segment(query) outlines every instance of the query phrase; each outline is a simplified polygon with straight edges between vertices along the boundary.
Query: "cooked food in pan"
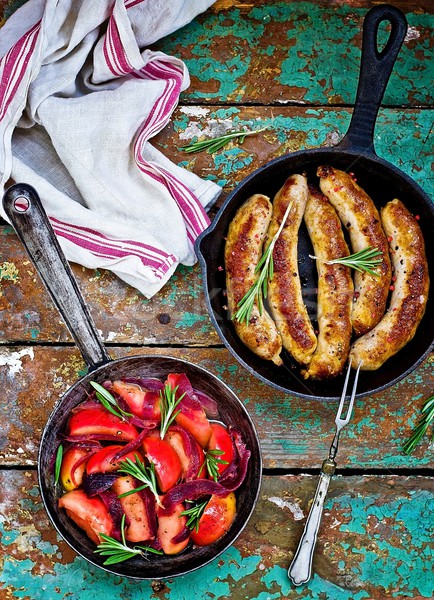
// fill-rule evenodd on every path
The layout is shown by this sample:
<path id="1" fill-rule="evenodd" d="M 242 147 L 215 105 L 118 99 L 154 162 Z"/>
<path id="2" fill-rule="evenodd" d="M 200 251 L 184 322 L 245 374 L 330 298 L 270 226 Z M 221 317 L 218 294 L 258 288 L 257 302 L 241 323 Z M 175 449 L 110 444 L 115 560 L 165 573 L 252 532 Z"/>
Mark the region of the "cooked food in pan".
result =
<path id="1" fill-rule="evenodd" d="M 354 275 L 355 297 L 352 314 L 352 321 L 353 329 L 356 335 L 362 335 L 374 327 L 380 320 L 385 312 L 391 279 L 391 265 L 389 256 L 387 239 L 381 224 L 379 214 L 372 200 L 349 174 L 329 166 L 323 166 L 318 169 L 317 174 L 320 178 L 320 187 L 338 213 L 341 220 L 349 234 L 353 252 L 358 252 L 368 247 L 379 249 L 382 254 L 382 262 L 376 266 L 375 276 L 366 271 L 356 271 Z"/>
<path id="2" fill-rule="evenodd" d="M 338 376 L 349 358 L 355 367 L 362 360 L 362 370 L 375 370 L 405 346 L 413 337 L 425 311 L 429 287 L 428 267 L 422 233 L 417 221 L 398 199 L 389 202 L 381 211 L 381 217 L 372 199 L 357 183 L 353 176 L 325 164 L 317 169 L 320 190 L 303 175 L 292 174 L 271 201 L 265 196 L 256 193 L 239 208 L 229 228 L 225 250 L 226 277 L 229 315 L 241 340 L 257 355 L 278 365 L 282 364 L 281 352 L 285 349 L 300 366 L 303 377 L 321 380 Z M 303 216 L 314 251 L 318 272 L 317 303 L 317 332 L 310 319 L 303 298 L 298 266 L 298 233 Z"/>
<path id="3" fill-rule="evenodd" d="M 394 272 L 393 283 L 389 308 L 380 321 L 372 330 L 355 341 L 352 348 L 352 358 L 353 364 L 358 364 L 363 359 L 363 369 L 368 370 L 376 370 L 389 358 L 394 355 L 400 350 L 413 338 L 417 328 L 424 314 L 428 297 L 429 283 L 428 265 L 426 260 L 424 239 L 417 221 L 397 198 L 385 205 L 381 212 L 382 223 L 390 244 L 390 251 Z"/>
<path id="4" fill-rule="evenodd" d="M 323 194 L 316 188 L 309 186 L 309 196 L 305 211 L 304 218 L 317 260 L 318 280 L 317 306 L 318 336 L 318 344 L 307 369 L 302 372 L 305 378 L 325 379 L 338 375 L 342 370 L 348 358 L 352 333 L 351 313 L 353 305 L 354 288 L 350 268 L 339 263 L 329 264 L 334 260 L 349 256 L 350 252 L 346 243 L 339 218 L 334 208 Z"/>
<path id="5" fill-rule="evenodd" d="M 258 279 L 256 268 L 261 257 L 263 245 L 272 214 L 272 206 L 268 197 L 260 194 L 255 194 L 244 203 L 238 211 L 230 225 L 225 248 L 225 258 L 228 307 L 231 315 L 235 315 L 238 307 L 247 294 L 251 293 L 252 297 L 251 307 L 245 318 L 241 317 L 233 320 L 237 335 L 250 350 L 262 358 L 273 361 L 277 366 L 282 363 L 280 356 L 282 348 L 282 340 L 275 324 L 268 313 L 258 301 L 253 287 Z"/>
<path id="6" fill-rule="evenodd" d="M 285 349 L 301 364 L 308 364 L 317 345 L 317 341 L 314 330 L 303 301 L 298 265 L 298 233 L 303 217 L 308 197 L 307 179 L 299 175 L 291 175 L 273 199 L 273 212 L 265 243 L 267 247 L 281 226 L 283 225 L 281 232 L 275 243 L 273 253 L 273 276 L 269 282 L 268 301 L 271 315 L 276 323 Z M 284 218 L 287 210 L 289 211 L 285 220 Z"/>

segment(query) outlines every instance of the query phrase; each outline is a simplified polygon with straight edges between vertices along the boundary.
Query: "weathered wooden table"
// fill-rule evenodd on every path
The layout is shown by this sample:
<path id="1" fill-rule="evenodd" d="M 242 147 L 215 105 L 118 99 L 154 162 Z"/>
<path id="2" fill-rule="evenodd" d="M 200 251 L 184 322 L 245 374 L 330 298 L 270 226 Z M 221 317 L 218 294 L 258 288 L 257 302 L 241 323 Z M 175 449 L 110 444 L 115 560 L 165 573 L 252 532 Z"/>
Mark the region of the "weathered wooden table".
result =
<path id="1" fill-rule="evenodd" d="M 253 379 L 226 351 L 212 326 L 205 307 L 198 267 L 180 268 L 162 291 L 150 301 L 108 273 L 72 266 L 95 320 L 113 357 L 144 353 L 162 353 L 191 359 L 224 379 L 243 400 L 257 426 L 264 458 L 264 478 L 259 503 L 250 523 L 235 545 L 210 565 L 189 575 L 162 582 L 137 582 L 108 575 L 75 555 L 56 534 L 48 521 L 38 493 L 36 467 L 39 438 L 46 419 L 58 397 L 83 373 L 85 365 L 10 226 L 0 225 L 0 412 L 0 597 L 39 600 L 109 598 L 116 600 L 177 599 L 251 599 L 307 598 L 338 600 L 433 598 L 434 456 L 427 437 L 410 458 L 402 454 L 402 446 L 416 422 L 423 400 L 434 392 L 432 356 L 396 386 L 356 403 L 354 417 L 341 442 L 338 474 L 332 481 L 319 537 L 312 581 L 298 589 L 291 586 L 286 573 L 300 537 L 321 464 L 333 435 L 335 407 L 279 393 Z M 183 95 L 171 123 L 154 142 L 172 160 L 222 185 L 225 193 L 254 168 L 292 150 L 336 143 L 348 127 L 358 74 L 363 16 L 374 1 L 221 0 L 188 26 L 158 43 L 157 48 L 185 59 L 191 73 L 191 86 Z M 434 78 L 433 45 L 434 5 L 430 0 L 399 0 L 395 2 L 407 15 L 410 28 L 390 81 L 379 116 L 375 139 L 378 153 L 407 172 L 434 198 L 433 156 Z M 216 154 L 187 155 L 178 149 L 197 135 L 217 135 L 244 127 L 268 126 L 266 131 L 238 145 L 232 144 Z M 3 3 L 5 19 L 17 3 Z"/>

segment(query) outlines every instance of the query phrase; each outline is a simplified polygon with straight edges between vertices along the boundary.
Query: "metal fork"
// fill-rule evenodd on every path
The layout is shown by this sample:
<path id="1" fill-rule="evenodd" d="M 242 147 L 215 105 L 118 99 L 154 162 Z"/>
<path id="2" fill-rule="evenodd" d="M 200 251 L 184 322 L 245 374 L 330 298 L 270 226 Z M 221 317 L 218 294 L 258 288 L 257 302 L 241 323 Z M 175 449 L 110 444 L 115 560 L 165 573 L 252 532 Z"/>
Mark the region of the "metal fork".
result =
<path id="1" fill-rule="evenodd" d="M 343 417 L 344 406 L 347 398 L 346 394 L 351 367 L 351 360 L 347 372 L 340 402 L 335 419 L 336 427 L 336 431 L 329 452 L 329 456 L 323 462 L 320 476 L 317 488 L 305 526 L 302 536 L 292 562 L 288 570 L 288 575 L 292 582 L 297 586 L 308 582 L 311 576 L 313 557 L 319 528 L 322 516 L 325 499 L 331 478 L 335 472 L 336 466 L 335 458 L 337 453 L 340 433 L 343 428 L 350 420 L 356 394 L 357 384 L 361 363 L 357 367 L 353 387 L 345 417 Z"/>

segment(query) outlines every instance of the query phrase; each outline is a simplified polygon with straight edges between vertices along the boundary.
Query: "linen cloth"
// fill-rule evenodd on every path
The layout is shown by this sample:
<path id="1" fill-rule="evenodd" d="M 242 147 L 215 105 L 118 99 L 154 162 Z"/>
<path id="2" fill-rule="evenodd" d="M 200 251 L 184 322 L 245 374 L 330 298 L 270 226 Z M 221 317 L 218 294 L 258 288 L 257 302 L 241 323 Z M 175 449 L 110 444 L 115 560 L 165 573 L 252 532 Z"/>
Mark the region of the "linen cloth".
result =
<path id="1" fill-rule="evenodd" d="M 221 191 L 217 185 L 173 164 L 147 141 L 168 123 L 181 93 L 190 83 L 187 68 L 181 60 L 149 49 L 150 44 L 183 26 L 211 5 L 215 0 L 30 0 L 11 16 L 0 32 L 0 182 L 2 194 L 9 179 L 34 186 L 40 196 L 67 259 L 87 267 L 108 269 L 149 298 L 165 284 L 179 263 L 190 265 L 195 264 L 194 239 L 210 223 L 206 213 Z"/>

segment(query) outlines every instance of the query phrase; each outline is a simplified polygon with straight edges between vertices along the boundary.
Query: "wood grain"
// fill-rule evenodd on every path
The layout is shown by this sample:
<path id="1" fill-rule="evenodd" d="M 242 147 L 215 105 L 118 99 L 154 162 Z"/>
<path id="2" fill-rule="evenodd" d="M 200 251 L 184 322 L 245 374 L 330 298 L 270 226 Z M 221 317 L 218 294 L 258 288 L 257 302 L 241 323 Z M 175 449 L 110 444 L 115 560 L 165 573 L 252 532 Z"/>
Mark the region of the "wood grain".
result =
<path id="1" fill-rule="evenodd" d="M 139 582 L 113 576 L 93 567 L 72 552 L 56 534 L 45 513 L 38 492 L 35 471 L 11 471 L 0 471 L 1 546 L 0 556 L 0 595 L 3 600 L 11 600 L 17 597 L 35 600 L 62 598 L 89 600 L 99 594 L 118 600 L 129 598 L 144 600 L 173 597 L 182 600 L 201 598 L 244 600 L 259 600 L 265 598 L 330 598 L 342 600 L 383 600 L 394 597 L 405 598 L 432 599 L 434 588 L 430 565 L 433 555 L 429 523 L 434 517 L 434 478 L 383 476 L 335 477 L 331 483 L 319 535 L 313 567 L 313 577 L 309 584 L 295 590 L 289 582 L 286 572 L 297 546 L 318 478 L 304 475 L 264 478 L 258 505 L 248 525 L 235 544 L 211 564 L 191 574 L 165 581 Z"/>

